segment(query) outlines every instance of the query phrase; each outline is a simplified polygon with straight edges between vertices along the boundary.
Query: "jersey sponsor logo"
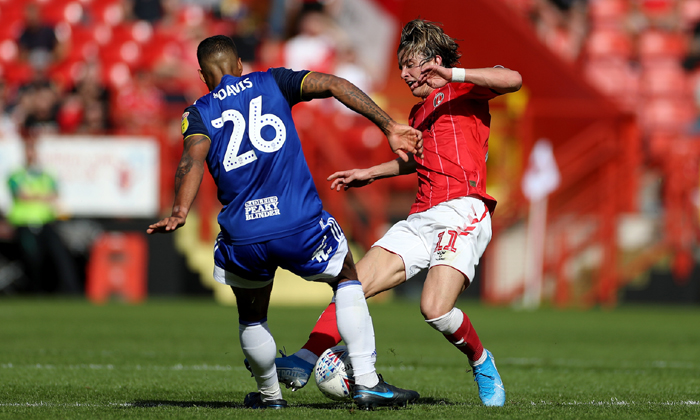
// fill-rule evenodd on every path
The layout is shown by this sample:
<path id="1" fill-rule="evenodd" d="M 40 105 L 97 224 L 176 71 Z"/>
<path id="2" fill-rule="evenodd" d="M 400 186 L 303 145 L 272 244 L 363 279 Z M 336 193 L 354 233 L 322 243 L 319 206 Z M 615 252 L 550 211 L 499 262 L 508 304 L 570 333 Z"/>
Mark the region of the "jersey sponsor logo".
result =
<path id="1" fill-rule="evenodd" d="M 185 112 L 184 114 L 183 112 L 181 123 L 181 133 L 184 135 L 187 130 L 189 126 L 189 123 L 187 118 L 189 114 L 189 112 Z"/>
<path id="2" fill-rule="evenodd" d="M 247 78 L 241 81 L 240 81 L 233 85 L 227 85 L 224 87 L 213 93 L 213 97 L 222 100 L 231 95 L 235 96 L 243 91 L 248 88 L 252 88 L 254 83 Z"/>
<path id="3" fill-rule="evenodd" d="M 276 196 L 266 197 L 266 198 L 252 200 L 245 202 L 245 212 L 246 220 L 251 220 L 270 217 L 273 216 L 280 215 L 280 211 L 278 207 L 278 197 Z"/>
<path id="4" fill-rule="evenodd" d="M 442 92 L 438 92 L 435 96 L 433 101 L 433 105 L 435 109 L 439 105 L 443 102 L 444 98 L 444 94 Z"/>

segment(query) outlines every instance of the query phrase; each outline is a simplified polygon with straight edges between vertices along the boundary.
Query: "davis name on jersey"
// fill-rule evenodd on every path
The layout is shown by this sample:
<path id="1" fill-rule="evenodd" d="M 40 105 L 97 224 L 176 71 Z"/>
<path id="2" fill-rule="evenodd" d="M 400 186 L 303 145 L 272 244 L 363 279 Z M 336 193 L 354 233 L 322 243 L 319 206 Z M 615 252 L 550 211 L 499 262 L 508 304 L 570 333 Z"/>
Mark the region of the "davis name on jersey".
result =
<path id="1" fill-rule="evenodd" d="M 247 88 L 253 88 L 253 83 L 247 78 L 241 81 L 240 81 L 234 85 L 229 84 L 222 87 L 217 91 L 212 92 L 213 97 L 221 100 L 225 99 L 228 95 L 236 95 Z"/>
<path id="2" fill-rule="evenodd" d="M 291 107 L 301 101 L 302 82 L 308 71 L 296 72 L 282 67 L 236 77 L 226 74 L 218 86 L 185 110 L 182 126 L 183 136 L 204 135 L 212 141 L 206 163 L 218 187 L 218 197 L 223 207 L 217 219 L 224 239 L 239 246 L 294 234 L 317 224 L 322 212 L 322 205 L 303 154 L 300 141 L 292 119 Z"/>

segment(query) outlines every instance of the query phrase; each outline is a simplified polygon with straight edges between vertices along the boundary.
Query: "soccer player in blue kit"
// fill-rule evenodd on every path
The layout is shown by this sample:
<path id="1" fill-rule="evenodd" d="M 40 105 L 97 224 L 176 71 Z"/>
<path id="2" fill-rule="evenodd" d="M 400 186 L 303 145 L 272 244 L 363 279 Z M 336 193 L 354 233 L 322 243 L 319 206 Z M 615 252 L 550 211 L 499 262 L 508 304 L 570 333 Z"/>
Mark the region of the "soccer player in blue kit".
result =
<path id="1" fill-rule="evenodd" d="M 184 225 L 202 179 L 205 160 L 217 186 L 219 199 L 223 206 L 218 218 L 221 230 L 214 249 L 215 264 L 214 279 L 232 287 L 237 300 L 240 344 L 257 383 L 258 391 L 245 396 L 244 406 L 254 408 L 284 408 L 287 404 L 282 397 L 275 366 L 276 345 L 267 324 L 267 314 L 275 269 L 282 267 L 308 280 L 326 282 L 334 286 L 338 329 L 347 346 L 354 373 L 353 401 L 361 408 L 404 405 L 419 398 L 417 391 L 405 390 L 386 383 L 375 371 L 374 362 L 376 355 L 373 325 L 347 242 L 342 230 L 330 214 L 324 211 L 305 159 L 291 113 L 291 107 L 301 101 L 333 96 L 343 104 L 374 122 L 385 134 L 393 151 L 405 160 L 412 154 L 422 154 L 422 133 L 408 126 L 396 123 L 363 92 L 346 80 L 327 74 L 278 68 L 242 75 L 242 66 L 234 42 L 226 36 L 218 35 L 202 40 L 197 49 L 200 78 L 211 91 L 185 110 L 182 120 L 184 150 L 176 173 L 175 196 L 171 216 L 149 226 L 147 233 L 171 232 Z"/>

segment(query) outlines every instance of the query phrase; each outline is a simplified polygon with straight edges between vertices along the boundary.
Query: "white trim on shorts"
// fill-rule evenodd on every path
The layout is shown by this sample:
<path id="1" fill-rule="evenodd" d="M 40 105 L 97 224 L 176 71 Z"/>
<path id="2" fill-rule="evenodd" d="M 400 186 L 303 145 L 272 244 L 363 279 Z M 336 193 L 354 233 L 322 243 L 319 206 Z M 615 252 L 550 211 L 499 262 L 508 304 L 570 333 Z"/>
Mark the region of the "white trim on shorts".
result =
<path id="1" fill-rule="evenodd" d="M 213 275 L 214 279 L 219 283 L 228 285 L 232 287 L 247 289 L 257 289 L 265 287 L 272 283 L 274 279 L 270 279 L 266 281 L 254 281 L 245 279 L 235 274 L 215 265 Z"/>

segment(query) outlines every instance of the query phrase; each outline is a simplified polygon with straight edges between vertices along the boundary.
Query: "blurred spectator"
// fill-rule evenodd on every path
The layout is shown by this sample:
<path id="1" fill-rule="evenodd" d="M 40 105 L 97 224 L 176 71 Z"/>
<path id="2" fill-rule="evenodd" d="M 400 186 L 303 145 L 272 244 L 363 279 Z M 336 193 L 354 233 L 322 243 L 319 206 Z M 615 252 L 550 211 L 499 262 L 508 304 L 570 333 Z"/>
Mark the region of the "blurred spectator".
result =
<path id="1" fill-rule="evenodd" d="M 255 65 L 258 58 L 257 53 L 260 46 L 262 35 L 261 36 L 260 26 L 256 22 L 252 16 L 244 16 L 236 21 L 234 32 L 230 35 L 236 46 L 244 67 L 244 74 L 256 70 Z"/>
<path id="2" fill-rule="evenodd" d="M 112 115 L 116 130 L 123 134 L 151 134 L 158 133 L 162 128 L 165 116 L 165 99 L 163 93 L 154 83 L 154 77 L 152 73 L 142 69 L 136 71 L 133 83 L 128 84 L 119 90 L 112 104 L 113 111 Z"/>
<path id="3" fill-rule="evenodd" d="M 163 8 L 161 4 L 161 0 L 126 0 L 126 9 L 131 11 L 131 18 L 137 20 L 144 20 L 152 23 L 158 21 L 163 15 Z"/>
<path id="4" fill-rule="evenodd" d="M 32 2 L 27 4 L 25 11 L 25 26 L 17 42 L 20 60 L 29 61 L 34 67 L 47 68 L 53 63 L 59 60 L 63 55 L 63 47 L 58 41 L 53 28 L 42 21 L 39 6 Z"/>
<path id="5" fill-rule="evenodd" d="M 558 55 L 567 61 L 574 61 L 578 57 L 585 39 L 587 30 L 586 0 L 535 0 L 529 12 L 531 20 L 540 39 L 545 44 Z"/>
<path id="6" fill-rule="evenodd" d="M 333 71 L 338 36 L 338 32 L 330 18 L 322 11 L 311 10 L 302 12 L 298 25 L 298 34 L 288 40 L 284 48 L 285 67 L 295 70 L 310 70 L 329 73 Z"/>
<path id="7" fill-rule="evenodd" d="M 42 133 L 59 133 L 59 128 L 57 118 L 60 105 L 60 93 L 54 83 L 48 78 L 43 69 L 39 68 L 35 68 L 33 79 L 19 88 L 17 96 L 17 104 L 14 110 L 15 116 L 20 126 L 27 127 Z"/>
<path id="8" fill-rule="evenodd" d="M 11 173 L 8 181 L 13 201 L 12 207 L 7 217 L 8 222 L 15 228 L 16 245 L 28 283 L 26 289 L 33 292 L 59 292 L 73 294 L 80 293 L 79 278 L 73 258 L 52 226 L 57 219 L 56 202 L 58 191 L 56 180 L 39 166 L 35 147 L 36 131 L 28 126 L 24 131 L 25 136 L 25 166 Z"/>
<path id="9" fill-rule="evenodd" d="M 348 45 L 339 49 L 336 61 L 334 74 L 347 80 L 355 85 L 370 96 L 373 94 L 373 81 L 371 75 L 362 65 L 358 60 L 356 52 L 352 46 Z M 337 101 L 336 101 L 332 104 L 346 117 L 358 115 Z M 361 119 L 352 117 L 352 120 Z M 353 124 L 349 120 L 348 124 Z"/>
<path id="10" fill-rule="evenodd" d="M 692 35 L 689 44 L 688 51 L 682 62 L 683 67 L 687 71 L 693 71 L 697 68 L 700 63 L 700 22 L 695 24 L 695 25 L 692 31 Z"/>
<path id="11" fill-rule="evenodd" d="M 199 82 L 197 78 L 197 70 L 199 66 L 196 59 L 196 47 L 201 40 L 210 35 L 208 31 L 211 24 L 207 19 L 201 7 L 195 5 L 183 6 L 179 0 L 162 0 L 163 16 L 159 21 L 154 24 L 154 35 L 148 55 L 150 60 L 146 65 L 150 68 L 154 76 L 153 82 L 163 92 L 168 108 L 174 110 L 168 114 L 179 120 L 184 105 L 189 104 L 202 95 L 205 88 L 204 84 Z"/>
<path id="12" fill-rule="evenodd" d="M 101 83 L 100 66 L 96 61 L 85 64 L 71 92 L 64 100 L 58 115 L 58 122 L 62 133 L 95 134 L 106 134 L 110 131 L 109 118 L 110 91 Z"/>

